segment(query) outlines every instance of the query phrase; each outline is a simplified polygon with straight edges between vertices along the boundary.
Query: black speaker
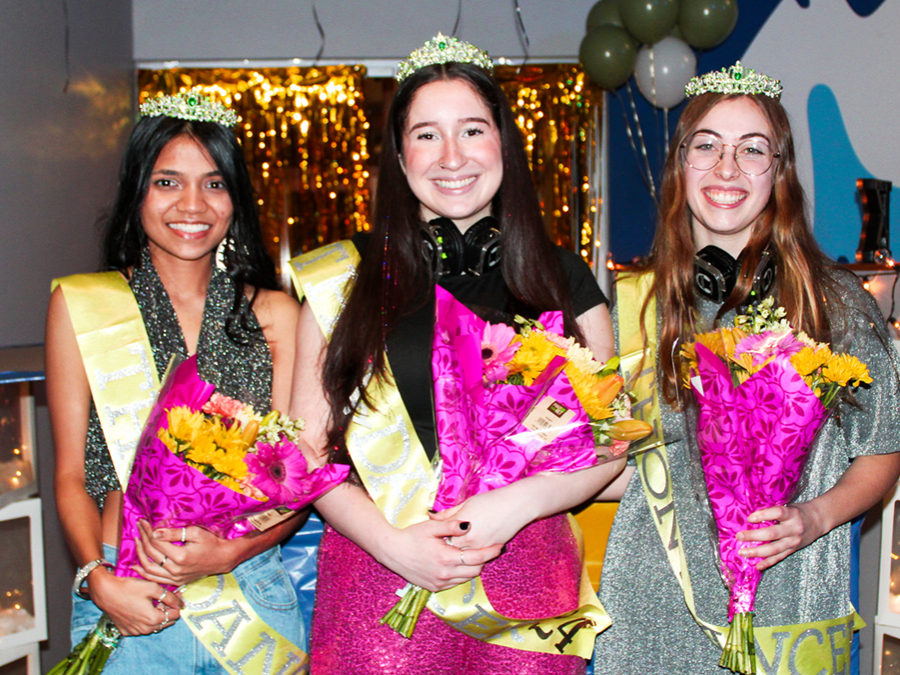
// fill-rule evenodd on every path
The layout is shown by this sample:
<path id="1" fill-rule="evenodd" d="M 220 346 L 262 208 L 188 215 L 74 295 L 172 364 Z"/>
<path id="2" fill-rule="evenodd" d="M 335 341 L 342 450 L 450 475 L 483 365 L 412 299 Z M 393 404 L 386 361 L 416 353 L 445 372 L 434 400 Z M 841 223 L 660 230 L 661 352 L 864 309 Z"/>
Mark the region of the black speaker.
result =
<path id="1" fill-rule="evenodd" d="M 694 263 L 694 277 L 696 287 L 700 294 L 719 304 L 723 303 L 730 295 L 736 284 L 742 263 L 743 253 L 736 259 L 723 249 L 710 245 L 697 252 Z M 764 250 L 753 276 L 751 296 L 745 302 L 757 301 L 767 297 L 775 281 L 776 270 L 773 258 L 768 250 Z"/>
<path id="2" fill-rule="evenodd" d="M 859 263 L 885 263 L 891 256 L 889 241 L 889 202 L 893 184 L 889 181 L 859 178 L 857 182 L 857 189 L 859 193 L 863 210 L 862 229 L 855 260 Z"/>
<path id="3" fill-rule="evenodd" d="M 434 219 L 420 228 L 423 240 L 423 254 L 431 265 L 436 278 L 465 274 L 480 275 L 497 266 L 500 261 L 500 250 L 501 234 L 498 228 L 499 222 L 489 215 L 470 226 L 465 233 L 461 233 L 453 221 L 443 217 Z"/>

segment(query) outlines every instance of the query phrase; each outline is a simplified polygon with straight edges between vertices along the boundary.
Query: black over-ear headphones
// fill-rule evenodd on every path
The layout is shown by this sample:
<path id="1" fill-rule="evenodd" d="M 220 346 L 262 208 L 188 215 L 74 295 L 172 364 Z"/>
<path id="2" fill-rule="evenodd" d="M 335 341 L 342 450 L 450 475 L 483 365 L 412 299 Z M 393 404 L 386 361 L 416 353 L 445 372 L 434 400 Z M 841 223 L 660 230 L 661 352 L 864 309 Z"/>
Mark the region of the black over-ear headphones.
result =
<path id="1" fill-rule="evenodd" d="M 488 216 L 471 225 L 465 233 L 461 233 L 453 221 L 444 217 L 435 218 L 420 228 L 423 240 L 423 254 L 430 263 L 436 278 L 467 274 L 480 275 L 497 266 L 500 261 L 500 245 L 501 235 L 496 217 Z"/>
<path id="2" fill-rule="evenodd" d="M 704 296 L 718 303 L 723 303 L 730 295 L 736 284 L 743 259 L 743 253 L 736 259 L 723 249 L 710 245 L 697 252 L 694 262 L 694 276 L 696 288 Z M 762 253 L 759 264 L 754 272 L 751 296 L 755 302 L 767 297 L 775 281 L 776 271 L 775 262 L 767 248 Z"/>

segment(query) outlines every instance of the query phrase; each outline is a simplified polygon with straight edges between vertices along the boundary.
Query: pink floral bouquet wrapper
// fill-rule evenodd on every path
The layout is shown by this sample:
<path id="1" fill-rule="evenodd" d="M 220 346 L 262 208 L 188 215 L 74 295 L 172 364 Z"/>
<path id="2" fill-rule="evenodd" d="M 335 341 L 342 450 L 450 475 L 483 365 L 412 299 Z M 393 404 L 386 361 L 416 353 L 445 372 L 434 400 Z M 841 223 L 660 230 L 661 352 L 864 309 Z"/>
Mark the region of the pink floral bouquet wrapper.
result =
<path id="1" fill-rule="evenodd" d="M 762 574 L 755 567 L 756 560 L 737 555 L 740 549 L 759 544 L 755 542 L 737 542 L 736 535 L 738 531 L 768 527 L 772 522 L 747 523 L 748 516 L 756 510 L 787 503 L 795 493 L 814 439 L 828 415 L 828 411 L 791 365 L 787 356 L 779 356 L 736 388 L 727 365 L 701 344 L 696 346 L 702 393 L 693 387 L 698 407 L 697 437 L 709 500 L 717 523 L 722 570 L 731 590 L 729 621 L 738 612 L 753 612 L 756 591 Z"/>
<path id="2" fill-rule="evenodd" d="M 482 338 L 486 323 L 439 285 L 436 289 L 436 319 L 432 349 L 432 366 L 436 428 L 441 462 L 441 475 L 433 509 L 440 511 L 458 505 L 471 496 L 507 485 L 536 473 L 549 471 L 570 472 L 588 468 L 598 463 L 590 422 L 563 370 L 565 359 L 557 356 L 531 385 L 485 384 L 485 368 L 482 356 Z M 425 589 L 409 584 L 402 593 L 403 597 L 381 620 L 406 638 L 411 637 L 418 618 L 430 595 Z M 536 404 L 546 397 L 551 397 L 568 408 L 570 420 L 547 433 L 530 430 L 522 424 Z M 560 311 L 541 314 L 539 320 L 546 330 L 563 334 L 563 320 Z"/>
<path id="3" fill-rule="evenodd" d="M 249 517 L 282 506 L 294 511 L 309 504 L 345 479 L 349 469 L 346 465 L 331 464 L 309 472 L 304 459 L 292 466 L 290 479 L 285 481 L 285 487 L 290 487 L 290 496 L 280 500 L 262 501 L 240 493 L 206 476 L 199 470 L 185 463 L 165 446 L 157 436 L 158 429 L 168 427 L 167 412 L 171 407 L 184 406 L 198 412 L 214 392 L 214 386 L 199 378 L 195 355 L 175 367 L 166 379 L 140 439 L 124 499 L 122 536 L 116 571 L 117 576 L 139 576 L 131 567 L 138 563 L 135 541 L 139 537 L 138 520 L 145 519 L 154 527 L 178 528 L 188 526 L 200 526 L 225 539 L 235 539 L 257 530 Z M 301 451 L 296 447 L 294 451 L 302 458 Z"/>
<path id="4" fill-rule="evenodd" d="M 696 438 L 709 501 L 716 524 L 721 571 L 730 589 L 728 618 L 732 628 L 719 665 L 744 673 L 755 673 L 752 613 L 755 608 L 755 596 L 763 573 L 754 567 L 758 559 L 741 557 L 738 553 L 742 548 L 761 545 L 757 542 L 738 542 L 736 536 L 739 531 L 767 527 L 772 522 L 748 523 L 749 514 L 760 509 L 788 503 L 795 494 L 815 438 L 829 412 L 789 362 L 789 355 L 779 355 L 740 385 L 735 387 L 729 367 L 702 344 L 697 344 L 697 374 L 691 381 L 698 410 Z"/>
<path id="5" fill-rule="evenodd" d="M 482 338 L 486 322 L 438 286 L 432 366 L 434 382 L 436 424 L 443 472 L 434 507 L 438 511 L 455 506 L 471 496 L 507 485 L 540 472 L 570 472 L 588 468 L 598 463 L 590 421 L 563 371 L 564 359 L 558 356 L 532 385 L 493 384 L 485 386 L 483 379 Z M 548 435 L 529 430 L 522 422 L 543 397 L 553 398 L 575 414 L 571 419 Z M 562 312 L 545 312 L 539 320 L 546 330 L 563 335 Z"/>

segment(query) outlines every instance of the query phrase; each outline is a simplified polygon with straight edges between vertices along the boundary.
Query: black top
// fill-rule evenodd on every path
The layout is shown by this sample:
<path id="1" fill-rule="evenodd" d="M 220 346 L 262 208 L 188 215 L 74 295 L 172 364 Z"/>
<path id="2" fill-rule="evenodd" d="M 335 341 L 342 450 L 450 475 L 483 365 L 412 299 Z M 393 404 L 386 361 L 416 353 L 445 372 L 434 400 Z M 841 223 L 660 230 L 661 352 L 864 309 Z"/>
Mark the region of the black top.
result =
<path id="1" fill-rule="evenodd" d="M 437 449 L 433 405 L 433 380 L 431 367 L 434 314 L 434 293 L 426 303 L 413 313 L 401 317 L 393 331 L 387 336 L 386 345 L 389 361 L 400 393 L 418 436 L 429 458 L 433 457 Z M 539 312 L 530 312 L 514 299 L 504 280 L 500 265 L 480 276 L 468 275 L 444 276 L 437 283 L 482 318 L 492 323 L 506 323 L 513 326 L 515 314 L 537 320 Z M 608 304 L 607 298 L 599 287 L 591 269 L 579 256 L 557 246 L 556 251 L 569 285 L 571 303 L 576 317 L 600 304 Z M 358 233 L 351 239 L 362 257 L 364 255 L 369 233 Z"/>

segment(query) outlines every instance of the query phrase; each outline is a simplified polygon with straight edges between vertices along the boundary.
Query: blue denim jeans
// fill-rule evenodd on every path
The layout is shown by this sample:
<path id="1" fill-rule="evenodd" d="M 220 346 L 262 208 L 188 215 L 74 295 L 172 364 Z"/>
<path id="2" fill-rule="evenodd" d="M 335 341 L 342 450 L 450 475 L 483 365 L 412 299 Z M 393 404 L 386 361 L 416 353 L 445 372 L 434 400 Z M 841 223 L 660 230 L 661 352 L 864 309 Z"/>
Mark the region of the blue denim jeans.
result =
<path id="1" fill-rule="evenodd" d="M 217 675 L 227 673 L 210 653 L 194 636 L 183 620 L 158 633 L 140 636 L 124 637 L 104 668 L 104 675 L 163 675 L 190 674 Z M 292 584 L 281 563 L 279 547 L 275 547 L 235 567 L 234 574 L 244 594 L 252 607 L 271 628 L 305 651 L 307 650 L 307 634 Z M 74 596 L 71 627 L 72 645 L 76 645 L 96 624 L 103 612 L 90 600 Z M 115 562 L 117 550 L 104 544 L 104 554 L 109 561 Z"/>

